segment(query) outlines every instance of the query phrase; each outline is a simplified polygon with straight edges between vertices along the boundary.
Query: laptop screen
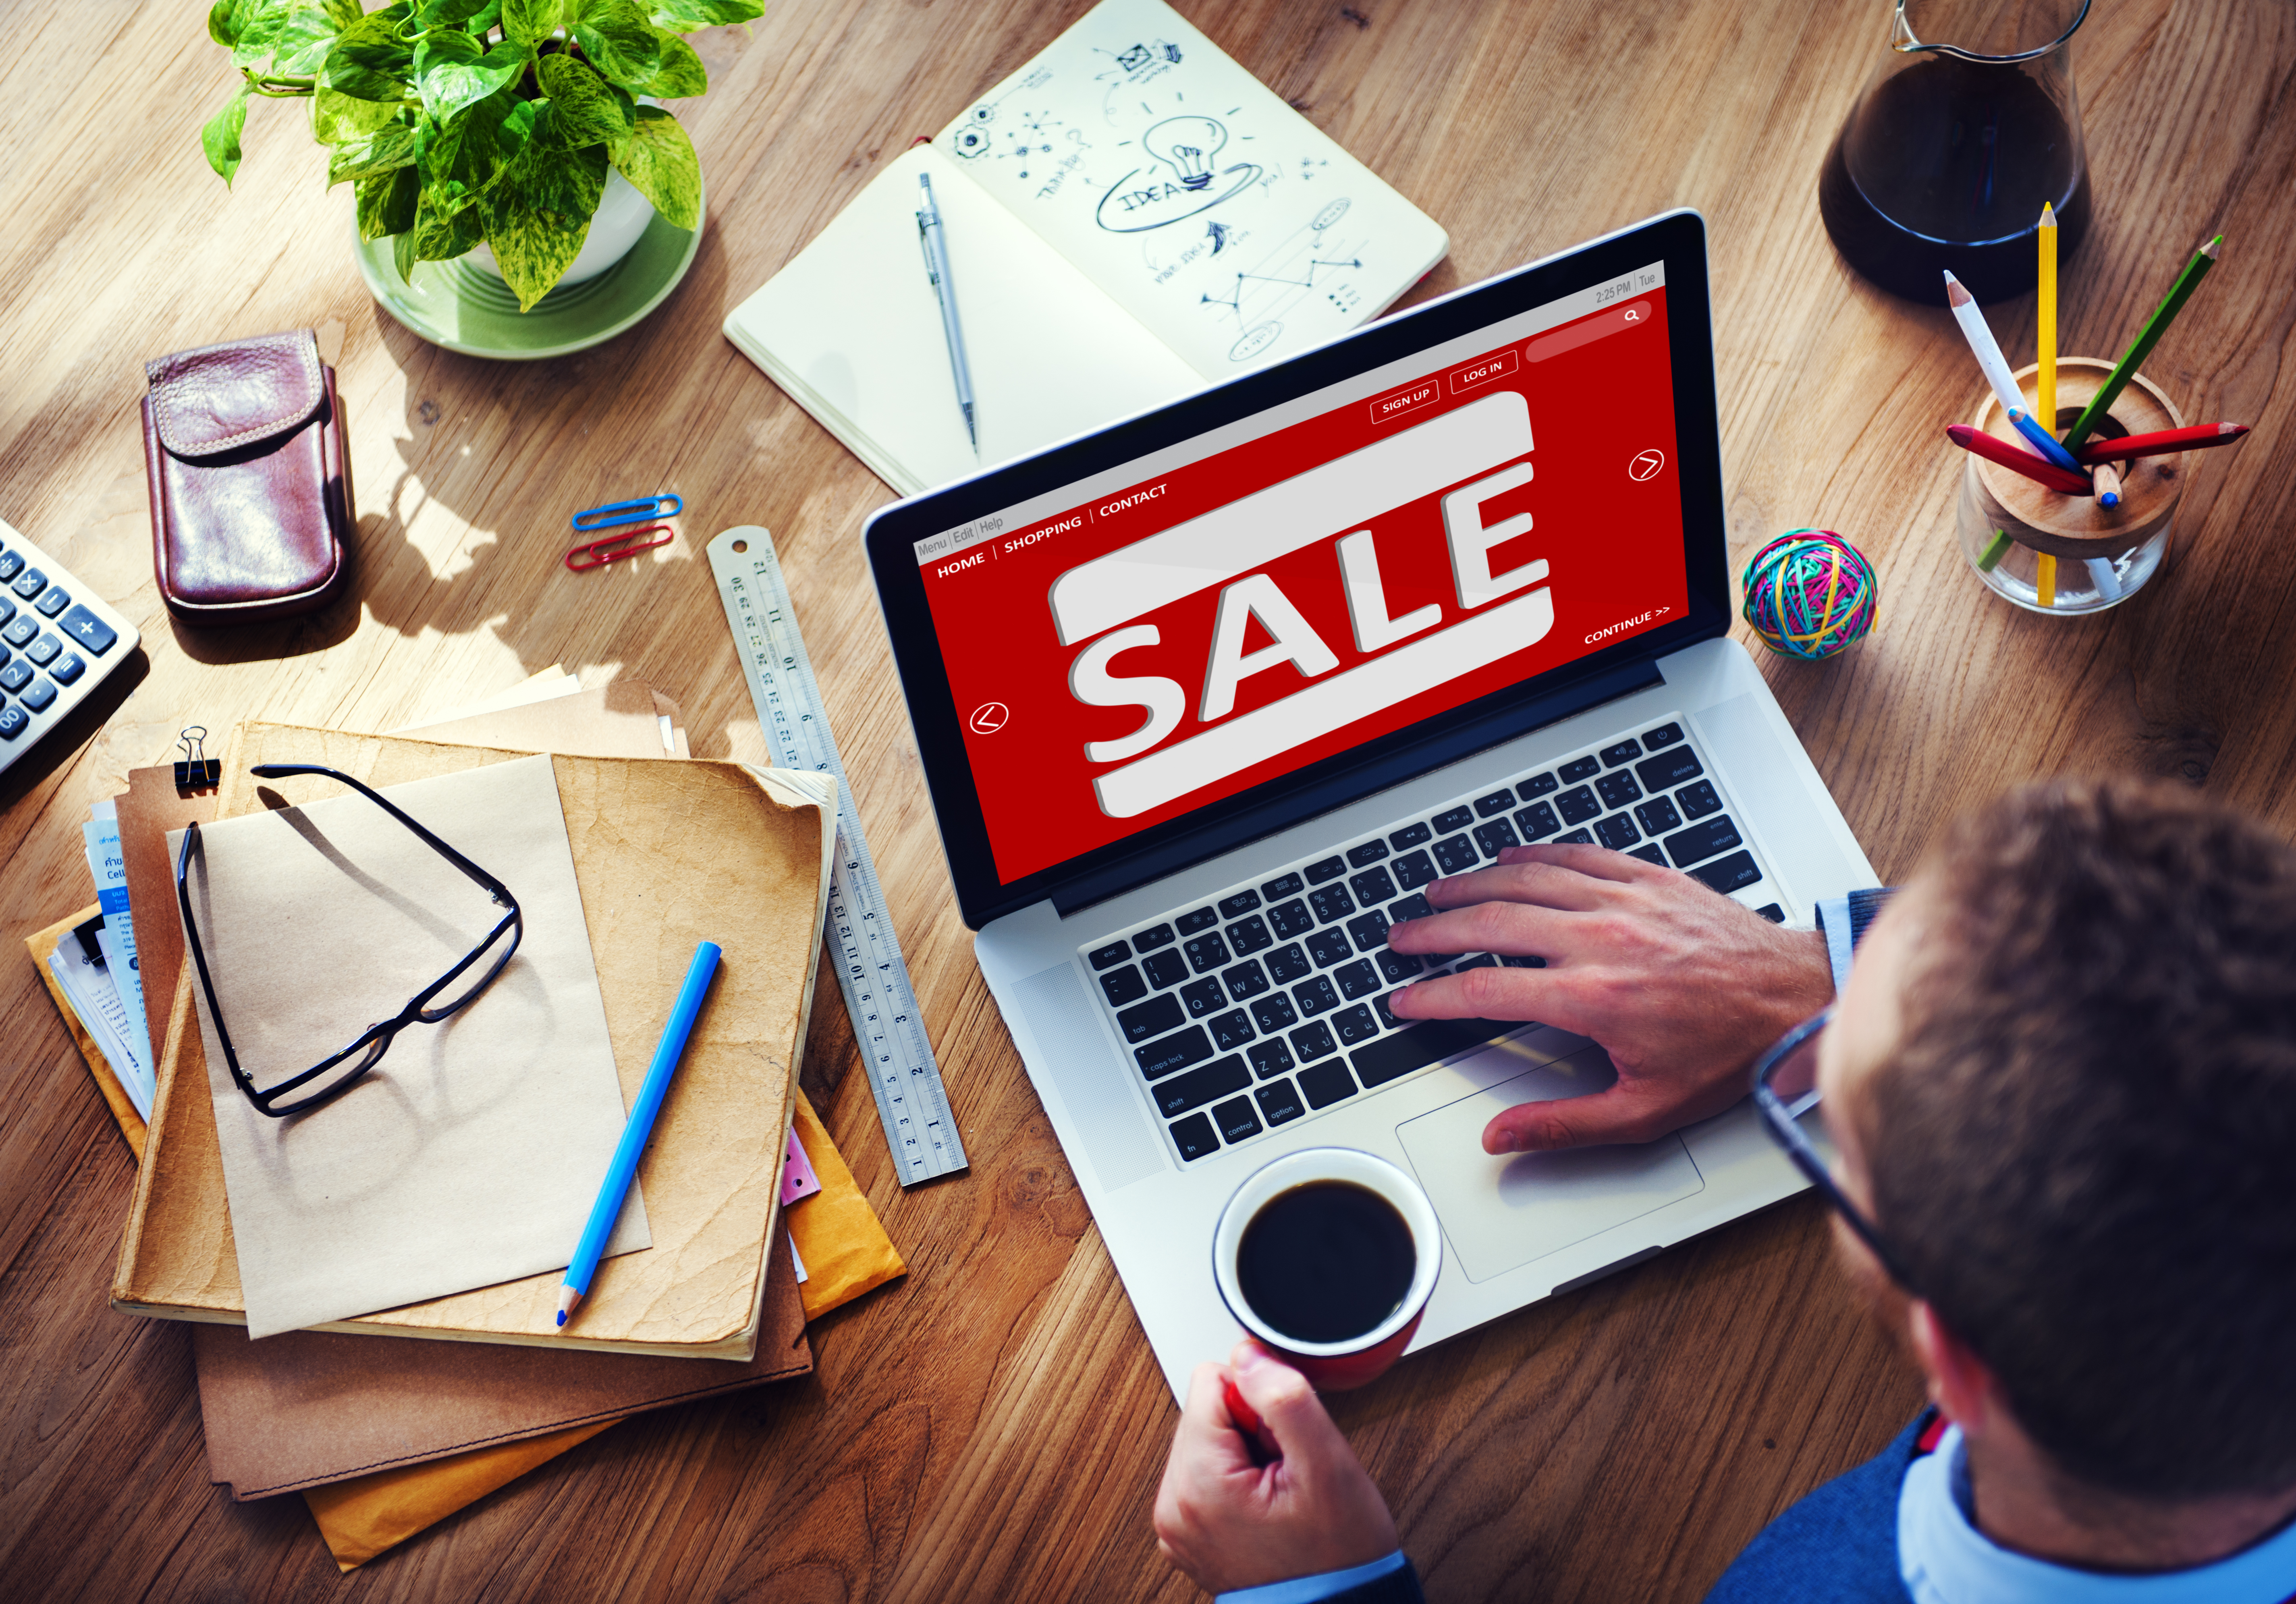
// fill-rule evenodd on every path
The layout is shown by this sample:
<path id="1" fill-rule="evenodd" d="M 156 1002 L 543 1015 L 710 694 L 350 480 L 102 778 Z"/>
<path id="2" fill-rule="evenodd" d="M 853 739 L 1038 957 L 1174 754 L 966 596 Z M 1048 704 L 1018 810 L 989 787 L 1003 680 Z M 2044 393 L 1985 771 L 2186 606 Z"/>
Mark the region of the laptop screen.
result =
<path id="1" fill-rule="evenodd" d="M 943 794 L 961 774 L 975 877 L 995 888 L 1021 888 L 1291 789 L 1302 778 L 1554 682 L 1574 667 L 1679 636 L 1693 618 L 1690 514 L 1718 494 L 1712 468 L 1712 390 L 1702 258 L 1685 278 L 1682 253 L 1645 237 L 1642 250 L 1523 283 L 1590 250 L 1481 287 L 1349 340 L 1026 462 L 881 514 L 869 540 L 891 620 L 899 590 L 930 631 L 942 765 L 930 765 L 954 871 L 961 869 Z M 1677 396 L 1684 365 L 1701 378 L 1687 459 Z M 914 637 L 901 662 L 917 716 Z M 1384 350 L 1368 335 L 1422 334 Z M 1606 243 L 1660 234 L 1673 217 Z"/>

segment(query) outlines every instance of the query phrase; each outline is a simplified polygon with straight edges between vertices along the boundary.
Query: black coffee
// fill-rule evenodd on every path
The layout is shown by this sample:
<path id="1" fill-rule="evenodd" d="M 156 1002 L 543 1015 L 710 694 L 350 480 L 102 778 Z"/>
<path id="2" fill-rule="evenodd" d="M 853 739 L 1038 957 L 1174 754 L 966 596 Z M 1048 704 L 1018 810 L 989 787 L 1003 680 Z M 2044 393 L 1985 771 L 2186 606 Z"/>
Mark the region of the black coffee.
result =
<path id="1" fill-rule="evenodd" d="M 2044 200 L 2052 203 L 2058 221 L 2060 260 L 2070 258 L 2084 236 L 2090 218 L 2089 177 L 2066 119 L 2043 87 L 2016 67 L 1991 66 L 1939 57 L 1914 65 L 1882 84 L 1846 124 L 1821 173 L 1818 200 L 1824 226 L 1849 266 L 1883 289 L 1925 305 L 1945 305 L 1942 270 L 1951 270 L 1980 302 L 2011 298 L 2033 289 L 2038 274 L 2035 233 Z M 1853 176 L 1848 158 L 1854 150 L 1859 169 Z"/>
<path id="2" fill-rule="evenodd" d="M 1343 1181 L 1320 1181 L 1288 1189 L 1263 1205 L 1245 1229 L 1238 1251 L 1237 1275 L 1242 1295 L 1255 1313 L 1276 1332 L 1305 1343 L 1346 1342 L 1368 1333 L 1396 1312 L 1410 1289 L 1415 1271 L 1415 1249 L 1407 1221 L 1383 1196 L 1364 1186 Z"/>

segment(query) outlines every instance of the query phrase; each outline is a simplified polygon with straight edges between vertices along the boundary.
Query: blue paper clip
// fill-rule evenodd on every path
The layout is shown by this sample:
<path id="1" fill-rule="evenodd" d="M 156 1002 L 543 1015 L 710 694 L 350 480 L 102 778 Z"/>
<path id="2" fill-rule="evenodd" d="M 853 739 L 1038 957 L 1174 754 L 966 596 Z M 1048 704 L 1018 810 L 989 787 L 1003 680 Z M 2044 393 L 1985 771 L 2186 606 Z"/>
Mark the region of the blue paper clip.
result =
<path id="1" fill-rule="evenodd" d="M 598 506 L 576 512 L 570 520 L 573 529 L 585 532 L 644 522 L 652 519 L 671 517 L 682 512 L 682 498 L 675 494 L 668 493 L 658 495 Z"/>
<path id="2" fill-rule="evenodd" d="M 563 555 L 564 567 L 579 574 L 668 544 L 673 539 L 673 531 L 664 524 L 607 536 L 573 547 Z M 659 536 L 643 544 L 636 544 L 642 536 Z"/>

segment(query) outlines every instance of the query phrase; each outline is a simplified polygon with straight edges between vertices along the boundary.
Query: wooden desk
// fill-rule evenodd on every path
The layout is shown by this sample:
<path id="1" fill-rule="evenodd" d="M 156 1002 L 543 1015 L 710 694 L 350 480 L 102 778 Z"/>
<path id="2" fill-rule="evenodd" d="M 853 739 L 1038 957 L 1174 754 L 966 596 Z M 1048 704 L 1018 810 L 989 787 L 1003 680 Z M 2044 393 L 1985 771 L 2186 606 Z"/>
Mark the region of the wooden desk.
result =
<path id="1" fill-rule="evenodd" d="M 258 103 L 234 192 L 204 169 L 195 135 L 230 83 L 193 4 L 19 4 L 0 110 L 12 160 L 0 181 L 0 509 L 139 620 L 146 656 L 0 790 L 0 1596 L 28 1598 L 1187 1599 L 1193 1591 L 1156 1556 L 1147 1514 L 1176 1412 L 975 966 L 951 898 L 856 536 L 887 490 L 719 337 L 718 324 L 891 156 L 1051 39 L 1085 4 L 777 0 L 757 30 L 702 39 L 715 88 L 685 116 L 709 177 L 709 228 L 692 276 L 646 325 L 594 352 L 530 366 L 469 360 L 423 345 L 376 309 L 352 266 L 348 188 L 321 196 L 322 160 L 291 104 Z M 261 716 L 375 730 L 429 716 L 551 666 L 640 676 L 683 701 L 699 756 L 763 757 L 699 544 L 734 522 L 766 523 L 779 541 L 973 1161 L 969 1176 L 902 1194 L 860 1076 L 836 1085 L 829 1122 L 914 1269 L 906 1281 L 817 1327 L 814 1379 L 626 1423 L 341 1582 L 297 1498 L 240 1506 L 208 1483 L 185 1329 L 111 1313 L 103 1303 L 132 1170 L 17 939 L 90 899 L 78 823 L 188 724 Z M 2083 622 L 2028 617 L 1980 592 L 1952 544 L 1957 460 L 1939 428 L 1969 411 L 1980 380 L 1942 308 L 1911 308 L 1844 274 L 1817 222 L 1818 162 L 1884 38 L 1882 6 L 1804 1 L 1552 0 L 1182 0 L 1192 20 L 1451 230 L 1455 248 L 1423 297 L 1678 203 L 1711 222 L 1732 552 L 1803 523 L 1845 531 L 1879 567 L 1880 633 L 1838 663 L 1764 668 L 1881 872 L 1902 876 L 1948 813 L 2025 777 L 2101 769 L 2169 775 L 2294 825 L 2296 569 L 2277 547 L 2296 474 L 2290 383 L 2296 121 L 2276 97 L 2296 60 L 2296 24 L 2264 0 L 2124 0 L 2093 15 L 2076 57 L 2100 210 L 2064 282 L 2065 351 L 2115 355 L 2196 241 L 2224 227 L 2227 253 L 2151 366 L 2194 417 L 2253 422 L 2252 439 L 2197 461 L 2169 570 L 2129 607 Z M 1917 1387 L 1832 1277 L 1819 1210 L 1803 1199 L 1459 1339 L 1336 1410 L 1393 1505 L 1432 1599 L 1693 1600 L 1777 1510 L 1879 1446 L 1918 1404 Z M 301 622 L 207 636 L 174 627 L 154 594 L 136 413 L 149 356 L 302 323 L 338 339 L 360 516 L 355 598 Z M 687 498 L 684 538 L 652 560 L 575 577 L 557 566 L 572 508 L 673 487 Z M 841 1072 L 851 1047 L 833 992 L 824 990 L 816 1060 Z"/>

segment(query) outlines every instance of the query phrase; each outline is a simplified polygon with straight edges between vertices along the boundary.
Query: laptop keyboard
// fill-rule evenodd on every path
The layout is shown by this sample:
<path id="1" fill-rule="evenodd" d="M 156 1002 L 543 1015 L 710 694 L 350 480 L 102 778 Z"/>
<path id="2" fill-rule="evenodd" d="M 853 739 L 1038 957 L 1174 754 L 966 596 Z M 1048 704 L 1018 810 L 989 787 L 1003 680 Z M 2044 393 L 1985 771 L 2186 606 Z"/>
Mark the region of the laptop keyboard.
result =
<path id="1" fill-rule="evenodd" d="M 1733 820 L 1728 805 L 1678 721 L 1666 721 L 1611 741 L 1260 878 L 1197 905 L 1149 921 L 1083 953 L 1119 1039 L 1127 1044 L 1184 1164 L 1386 1087 L 1474 1047 L 1526 1028 L 1525 1021 L 1398 1021 L 1387 1000 L 1399 985 L 1481 966 L 1544 967 L 1543 958 L 1480 953 L 1406 955 L 1386 946 L 1389 925 L 1432 912 L 1421 889 L 1434 880 L 1491 863 L 1506 847 L 1538 842 L 1593 842 L 1685 871 L 1726 895 L 1760 885 L 1766 875 Z M 1782 922 L 1784 909 L 1773 902 L 1759 912 Z"/>

